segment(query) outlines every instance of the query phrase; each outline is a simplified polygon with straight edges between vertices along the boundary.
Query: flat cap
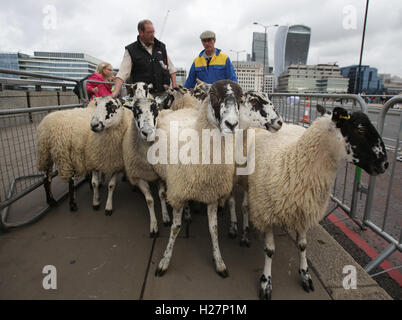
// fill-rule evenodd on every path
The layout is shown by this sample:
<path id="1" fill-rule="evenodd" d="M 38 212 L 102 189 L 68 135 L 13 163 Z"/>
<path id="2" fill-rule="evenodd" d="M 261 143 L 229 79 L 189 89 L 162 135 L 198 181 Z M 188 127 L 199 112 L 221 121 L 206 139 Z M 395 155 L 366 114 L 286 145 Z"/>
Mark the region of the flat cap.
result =
<path id="1" fill-rule="evenodd" d="M 215 33 L 212 31 L 207 30 L 207 31 L 202 32 L 200 36 L 200 38 L 201 40 L 206 39 L 215 39 L 216 37 Z"/>

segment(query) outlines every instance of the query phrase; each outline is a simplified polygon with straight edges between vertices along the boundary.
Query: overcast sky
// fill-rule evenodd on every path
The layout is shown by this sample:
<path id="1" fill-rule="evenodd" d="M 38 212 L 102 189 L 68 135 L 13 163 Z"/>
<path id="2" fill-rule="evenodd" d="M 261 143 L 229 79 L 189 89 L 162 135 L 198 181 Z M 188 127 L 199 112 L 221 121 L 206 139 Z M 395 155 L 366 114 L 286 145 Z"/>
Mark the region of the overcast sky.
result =
<path id="1" fill-rule="evenodd" d="M 282 25 L 303 24 L 311 27 L 311 37 L 308 64 L 327 63 L 337 62 L 341 67 L 354 64 L 358 65 L 366 0 L 330 0 L 326 1 L 312 0 L 229 0 L 201 0 L 173 1 L 169 0 L 127 1 L 74 0 L 70 1 L 42 0 L 32 1 L 2 1 L 0 15 L 0 52 L 20 52 L 31 54 L 35 51 L 83 52 L 110 63 L 115 67 L 119 67 L 126 45 L 136 40 L 138 20 L 147 18 L 153 21 L 156 34 L 167 46 L 168 53 L 176 67 L 189 69 L 194 58 L 203 49 L 199 37 L 200 33 L 207 29 L 213 30 L 217 36 L 216 47 L 224 50 L 235 61 L 237 55 L 229 50 L 245 50 L 251 54 L 252 35 L 254 31 L 263 32 L 265 28 L 253 24 L 254 20 L 265 25 L 277 24 Z M 369 6 L 363 59 L 363 63 L 378 68 L 379 73 L 387 73 L 402 76 L 402 5 L 400 0 L 371 0 Z M 268 28 L 269 64 L 274 64 L 273 47 L 276 28 Z M 239 53 L 239 60 L 246 60 L 246 53 Z M 169 9 L 167 19 L 162 35 L 161 30 Z"/>

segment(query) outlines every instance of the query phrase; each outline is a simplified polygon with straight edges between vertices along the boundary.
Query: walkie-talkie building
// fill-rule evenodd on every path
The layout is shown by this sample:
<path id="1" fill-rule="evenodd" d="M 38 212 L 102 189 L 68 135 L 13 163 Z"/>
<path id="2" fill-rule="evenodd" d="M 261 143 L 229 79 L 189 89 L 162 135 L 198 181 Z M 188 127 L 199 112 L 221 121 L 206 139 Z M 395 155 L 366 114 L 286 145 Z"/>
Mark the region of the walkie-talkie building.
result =
<path id="1" fill-rule="evenodd" d="M 274 59 L 275 75 L 276 84 L 278 78 L 284 71 L 286 67 L 292 64 L 307 64 L 307 60 L 309 48 L 311 32 L 311 28 L 303 25 L 294 25 L 290 26 L 280 26 L 277 30 L 275 41 Z"/>

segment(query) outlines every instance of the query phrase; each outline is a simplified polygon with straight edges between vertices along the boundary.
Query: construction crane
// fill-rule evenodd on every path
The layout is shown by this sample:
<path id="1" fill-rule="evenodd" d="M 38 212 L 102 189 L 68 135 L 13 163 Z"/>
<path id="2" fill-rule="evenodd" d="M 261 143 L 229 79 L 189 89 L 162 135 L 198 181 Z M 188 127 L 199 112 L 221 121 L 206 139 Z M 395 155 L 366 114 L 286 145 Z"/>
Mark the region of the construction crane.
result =
<path id="1" fill-rule="evenodd" d="M 164 31 L 168 16 L 168 15 L 170 11 L 171 10 L 167 10 L 167 12 L 163 22 L 159 37 L 159 41 L 161 39 Z"/>

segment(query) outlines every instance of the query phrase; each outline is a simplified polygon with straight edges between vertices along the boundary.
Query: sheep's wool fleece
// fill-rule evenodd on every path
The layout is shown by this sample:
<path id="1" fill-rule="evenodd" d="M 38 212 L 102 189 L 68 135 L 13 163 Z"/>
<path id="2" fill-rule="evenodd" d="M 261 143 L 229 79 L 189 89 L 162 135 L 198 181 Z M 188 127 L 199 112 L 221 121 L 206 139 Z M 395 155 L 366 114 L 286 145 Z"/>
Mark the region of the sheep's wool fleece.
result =
<path id="1" fill-rule="evenodd" d="M 200 107 L 200 102 L 188 93 L 186 93 L 182 95 L 176 95 L 173 103 L 170 109 L 174 111 L 179 110 L 185 108 L 199 109 Z"/>
<path id="2" fill-rule="evenodd" d="M 37 129 L 38 162 L 38 170 L 44 172 L 50 169 L 55 162 L 60 177 L 65 181 L 74 176 L 82 176 L 86 174 L 85 159 L 85 148 L 87 144 L 87 139 L 91 132 L 90 127 L 90 121 L 95 110 L 95 104 L 92 100 L 86 108 L 76 108 L 68 110 L 56 111 L 49 114 L 41 121 Z"/>
<path id="3" fill-rule="evenodd" d="M 123 155 L 125 171 L 130 183 L 134 184 L 137 182 L 136 179 L 141 179 L 147 181 L 154 181 L 158 179 L 158 176 L 155 172 L 151 164 L 147 160 L 147 153 L 149 146 L 148 142 L 144 141 L 141 137 L 138 131 L 135 121 L 131 121 L 123 140 Z"/>
<path id="4" fill-rule="evenodd" d="M 173 208 L 178 209 L 182 208 L 187 201 L 193 200 L 205 203 L 211 203 L 229 195 L 232 189 L 233 184 L 234 164 L 213 164 L 212 155 L 213 155 L 212 138 L 210 140 L 210 164 L 184 164 L 180 162 L 177 164 L 171 164 L 170 157 L 168 157 L 168 164 L 158 164 L 154 165 L 155 170 L 158 174 L 167 184 L 167 197 L 168 201 Z M 158 128 L 167 131 L 167 150 L 170 150 L 170 135 L 169 130 L 171 121 L 176 121 L 179 125 L 179 135 L 185 129 L 193 129 L 198 132 L 199 142 L 199 158 L 201 163 L 202 156 L 201 152 L 202 140 L 202 129 L 215 129 L 208 123 L 207 116 L 207 110 L 209 99 L 207 98 L 201 106 L 199 110 L 187 108 L 175 111 L 160 113 L 158 121 Z M 221 155 L 224 160 L 224 140 L 221 136 Z M 179 152 L 186 142 L 179 142 Z"/>
<path id="5" fill-rule="evenodd" d="M 340 161 L 345 155 L 344 139 L 329 117 L 323 117 L 317 119 L 308 130 L 295 125 L 284 125 L 282 129 L 274 134 L 261 130 L 256 131 L 256 170 L 248 179 L 248 189 L 250 212 L 250 220 L 257 229 L 264 233 L 268 225 L 280 225 L 290 229 L 303 230 L 317 224 L 322 217 L 326 209 L 338 166 Z"/>
<path id="6" fill-rule="evenodd" d="M 88 139 L 88 143 L 85 150 L 85 154 L 87 165 L 87 170 L 90 171 L 97 170 L 107 174 L 111 174 L 124 171 L 123 152 L 122 143 L 125 134 L 133 118 L 132 111 L 122 107 L 121 112 L 123 112 L 121 120 L 115 126 L 108 128 L 96 133 L 91 131 Z M 87 125 L 89 128 L 89 123 Z"/>

